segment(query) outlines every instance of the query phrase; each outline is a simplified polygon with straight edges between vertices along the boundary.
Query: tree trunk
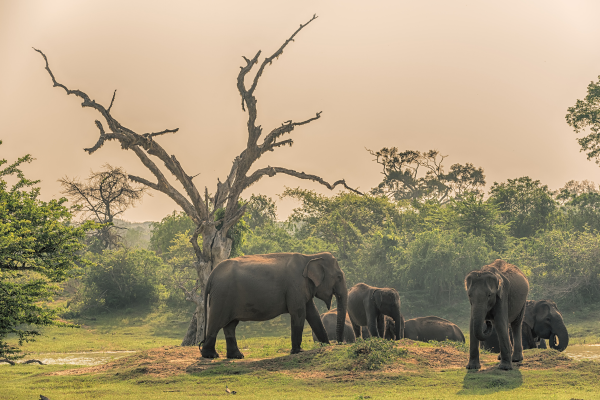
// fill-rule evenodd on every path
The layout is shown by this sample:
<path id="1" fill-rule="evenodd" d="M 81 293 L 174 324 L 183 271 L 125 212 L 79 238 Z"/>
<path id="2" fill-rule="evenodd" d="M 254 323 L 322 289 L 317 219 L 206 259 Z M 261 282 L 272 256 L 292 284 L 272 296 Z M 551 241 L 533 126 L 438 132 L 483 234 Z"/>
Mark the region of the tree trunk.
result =
<path id="1" fill-rule="evenodd" d="M 181 345 L 184 346 L 194 346 L 200 344 L 204 339 L 204 335 L 206 320 L 206 316 L 204 313 L 204 291 L 211 271 L 215 267 L 222 261 L 228 258 L 231 252 L 232 242 L 221 230 L 215 230 L 210 234 L 205 232 L 203 236 L 203 253 L 209 253 L 211 256 L 211 260 L 207 262 L 203 261 L 197 261 L 196 269 L 198 276 L 198 292 L 193 294 L 194 298 L 192 300 L 197 305 L 189 324 L 188 329 Z M 209 309 L 207 304 L 206 310 L 208 313 Z"/>

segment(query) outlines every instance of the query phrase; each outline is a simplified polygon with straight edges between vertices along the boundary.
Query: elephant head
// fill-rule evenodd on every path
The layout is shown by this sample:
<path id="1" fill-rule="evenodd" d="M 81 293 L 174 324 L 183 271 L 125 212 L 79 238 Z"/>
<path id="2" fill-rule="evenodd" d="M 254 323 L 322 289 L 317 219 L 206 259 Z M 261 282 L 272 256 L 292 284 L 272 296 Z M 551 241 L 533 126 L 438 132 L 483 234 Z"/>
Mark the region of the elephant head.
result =
<path id="1" fill-rule="evenodd" d="M 308 256 L 309 260 L 303 272 L 303 276 L 311 281 L 315 289 L 314 296 L 324 301 L 329 310 L 331 307 L 332 296 L 336 295 L 337 305 L 336 337 L 338 342 L 343 342 L 343 336 L 347 310 L 348 292 L 344 274 L 334 256 L 329 253 L 322 253 L 317 255 Z"/>
<path id="2" fill-rule="evenodd" d="M 401 304 L 399 294 L 395 289 L 389 288 L 382 288 L 373 291 L 372 296 L 379 311 L 383 314 L 390 317 L 393 321 L 393 325 L 390 325 L 396 340 L 403 338 L 404 330 L 404 319 L 400 311 Z"/>
<path id="3" fill-rule="evenodd" d="M 488 270 L 486 271 L 473 271 L 468 274 L 465 280 L 465 285 L 471 306 L 471 322 L 476 338 L 480 341 L 484 341 L 493 333 L 492 317 L 489 313 L 494 307 L 498 301 L 501 301 L 504 295 L 503 280 L 501 276 L 493 271 Z"/>
<path id="4" fill-rule="evenodd" d="M 549 344 L 551 348 L 560 351 L 565 350 L 569 342 L 569 335 L 561 314 L 558 309 L 555 303 L 549 300 L 541 300 L 539 301 L 527 301 L 526 309 L 523 324 L 528 326 L 532 330 L 533 336 L 543 339 L 549 339 Z"/>

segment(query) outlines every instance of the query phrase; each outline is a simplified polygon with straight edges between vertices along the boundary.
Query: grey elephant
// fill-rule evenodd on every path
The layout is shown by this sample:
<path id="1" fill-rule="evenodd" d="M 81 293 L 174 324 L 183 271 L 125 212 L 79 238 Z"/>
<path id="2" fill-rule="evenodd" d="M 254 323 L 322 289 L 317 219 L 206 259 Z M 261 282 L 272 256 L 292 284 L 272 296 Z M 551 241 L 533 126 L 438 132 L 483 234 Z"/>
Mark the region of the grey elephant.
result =
<path id="1" fill-rule="evenodd" d="M 218 264 L 209 275 L 204 295 L 205 313 L 208 305 L 208 321 L 205 326 L 204 339 L 201 344 L 201 355 L 205 358 L 216 358 L 215 344 L 218 332 L 223 328 L 226 340 L 227 358 L 243 358 L 236 341 L 235 330 L 240 321 L 266 321 L 288 312 L 291 317 L 291 354 L 301 353 L 302 332 L 306 320 L 321 343 L 329 343 L 328 337 L 313 300 L 314 296 L 324 301 L 329 309 L 331 305 L 332 296 L 336 296 L 338 306 L 337 311 L 336 337 L 338 342 L 342 342 L 347 307 L 348 293 L 344 274 L 334 256 L 329 253 L 306 255 L 295 253 L 276 253 L 274 254 L 245 256 L 226 260 Z"/>
<path id="2" fill-rule="evenodd" d="M 561 352 L 567 348 L 569 341 L 568 331 L 564 323 L 562 316 L 555 303 L 549 300 L 541 300 L 539 301 L 527 300 L 526 305 L 525 314 L 522 325 L 522 339 L 523 349 L 540 348 L 546 348 L 546 344 L 544 339 L 549 339 L 549 346 Z M 499 352 L 499 346 L 496 334 L 491 336 L 486 340 L 481 343 L 482 347 L 493 352 Z"/>
<path id="3" fill-rule="evenodd" d="M 429 316 L 410 319 L 405 321 L 404 337 L 413 340 L 427 342 L 431 340 L 439 341 L 450 340 L 465 343 L 465 339 L 464 335 L 458 326 L 448 320 L 435 316 Z"/>
<path id="4" fill-rule="evenodd" d="M 367 326 L 371 337 L 384 337 L 385 333 L 385 315 L 391 317 L 395 324 L 395 337 L 400 340 L 403 336 L 404 326 L 404 319 L 400 311 L 400 300 L 398 292 L 394 289 L 390 288 L 379 288 L 370 286 L 363 283 L 358 283 L 348 291 L 348 313 L 353 326 L 355 335 L 360 338 L 361 331 L 361 327 Z"/>
<path id="5" fill-rule="evenodd" d="M 500 349 L 500 360 L 499 369 L 512 370 L 512 362 L 519 362 L 523 360 L 522 347 L 522 323 L 525 313 L 526 300 L 529 288 L 528 280 L 516 266 L 509 264 L 502 260 L 498 259 L 493 263 L 471 272 L 466 276 L 465 285 L 471 306 L 470 331 L 470 356 L 466 369 L 481 369 L 479 358 L 479 341 L 484 341 L 491 336 L 495 327 Z M 511 346 L 509 335 L 510 328 L 514 335 L 514 346 Z"/>
<path id="6" fill-rule="evenodd" d="M 396 330 L 394 320 L 390 317 L 386 315 L 384 318 L 384 338 L 390 340 L 396 340 Z M 360 330 L 363 339 L 367 339 L 367 338 L 371 337 L 367 326 L 362 326 Z"/>
<path id="7" fill-rule="evenodd" d="M 321 320 L 327 332 L 328 338 L 330 340 L 335 340 L 336 338 L 337 309 L 333 309 L 325 313 L 321 314 Z M 343 340 L 346 343 L 353 343 L 357 340 L 350 320 L 347 314 L 346 317 L 344 329 Z M 313 339 L 315 342 L 319 341 L 314 331 L 313 334 Z"/>

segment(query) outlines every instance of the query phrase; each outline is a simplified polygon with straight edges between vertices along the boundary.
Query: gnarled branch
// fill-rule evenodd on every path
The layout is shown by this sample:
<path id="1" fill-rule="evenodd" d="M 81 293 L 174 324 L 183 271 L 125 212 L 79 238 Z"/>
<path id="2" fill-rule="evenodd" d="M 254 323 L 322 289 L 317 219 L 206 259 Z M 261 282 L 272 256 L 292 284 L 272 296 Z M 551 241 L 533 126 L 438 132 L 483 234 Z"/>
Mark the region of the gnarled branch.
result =
<path id="1" fill-rule="evenodd" d="M 263 177 L 266 176 L 272 177 L 279 173 L 293 176 L 300 179 L 311 180 L 321 184 L 331 190 L 333 190 L 336 186 L 341 185 L 348 190 L 360 195 L 364 195 L 361 192 L 348 186 L 344 180 L 339 180 L 331 184 L 330 184 L 320 177 L 315 175 L 307 174 L 303 172 L 298 172 L 293 170 L 280 167 L 272 167 L 270 166 L 256 171 L 244 181 L 244 189 L 255 183 Z"/>

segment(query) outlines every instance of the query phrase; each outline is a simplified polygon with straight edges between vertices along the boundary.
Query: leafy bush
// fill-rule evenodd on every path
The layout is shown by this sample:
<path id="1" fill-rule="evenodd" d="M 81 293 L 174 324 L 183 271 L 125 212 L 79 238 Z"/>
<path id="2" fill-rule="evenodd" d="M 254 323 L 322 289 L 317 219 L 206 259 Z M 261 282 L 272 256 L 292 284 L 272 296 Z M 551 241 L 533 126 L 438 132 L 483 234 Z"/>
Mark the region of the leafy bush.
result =
<path id="1" fill-rule="evenodd" d="M 151 304 L 157 302 L 162 288 L 162 281 L 166 271 L 162 259 L 150 251 L 139 249 L 120 249 L 112 251 L 105 251 L 100 254 L 90 256 L 90 260 L 94 263 L 83 277 L 83 296 L 81 309 L 120 309 L 136 304 Z"/>
<path id="2" fill-rule="evenodd" d="M 348 357 L 355 360 L 355 369 L 368 370 L 374 370 L 379 369 L 384 365 L 393 361 L 397 358 L 404 357 L 408 354 L 407 349 L 396 348 L 395 342 L 381 338 L 372 337 L 365 340 L 360 338 L 348 348 Z"/>
<path id="3" fill-rule="evenodd" d="M 404 289 L 411 290 L 424 290 L 432 303 L 440 304 L 464 297 L 464 279 L 469 272 L 487 264 L 497 258 L 495 254 L 486 243 L 483 237 L 470 235 L 457 231 L 444 231 L 437 229 L 431 231 L 419 233 L 406 249 L 405 264 L 399 266 L 398 273 Z"/>
<path id="4" fill-rule="evenodd" d="M 552 230 L 531 238 L 521 240 L 512 248 L 507 257 L 510 262 L 520 267 L 528 276 L 530 283 L 530 298 L 537 299 L 547 298 L 570 306 L 584 306 L 592 302 L 600 301 L 600 240 L 600 234 L 589 232 L 572 232 L 557 230 Z"/>

